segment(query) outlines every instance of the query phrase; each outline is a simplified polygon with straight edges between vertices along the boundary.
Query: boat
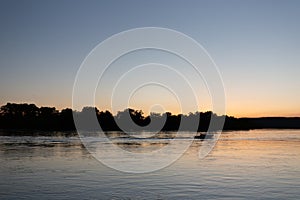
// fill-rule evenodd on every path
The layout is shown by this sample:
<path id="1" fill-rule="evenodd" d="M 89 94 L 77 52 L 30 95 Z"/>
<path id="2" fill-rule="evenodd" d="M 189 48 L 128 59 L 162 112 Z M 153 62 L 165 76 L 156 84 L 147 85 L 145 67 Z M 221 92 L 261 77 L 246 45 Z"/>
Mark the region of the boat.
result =
<path id="1" fill-rule="evenodd" d="M 201 140 L 208 139 L 213 139 L 213 134 L 200 133 L 200 135 L 198 135 L 194 136 L 194 139 L 203 139 Z"/>

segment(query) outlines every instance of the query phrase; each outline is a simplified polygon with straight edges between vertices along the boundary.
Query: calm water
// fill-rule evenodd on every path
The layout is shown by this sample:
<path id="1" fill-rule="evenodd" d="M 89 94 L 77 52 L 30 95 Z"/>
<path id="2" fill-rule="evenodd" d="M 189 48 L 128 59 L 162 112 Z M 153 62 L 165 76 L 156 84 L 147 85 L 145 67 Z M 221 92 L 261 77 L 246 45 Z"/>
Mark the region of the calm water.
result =
<path id="1" fill-rule="evenodd" d="M 15 137 L 0 136 L 0 199 L 135 199 L 262 199 L 300 199 L 300 130 L 254 130 L 247 131 L 224 132 L 212 152 L 204 159 L 199 160 L 198 153 L 201 141 L 194 142 L 185 154 L 173 164 L 161 170 L 144 174 L 133 174 L 120 172 L 105 166 L 91 156 L 77 137 L 65 137 L 59 136 L 53 137 L 13 136 Z M 140 143 L 132 143 L 123 137 L 125 148 L 135 150 Z M 150 141 L 156 147 L 167 144 L 164 140 Z M 142 144 L 147 144 L 148 140 L 143 140 Z"/>

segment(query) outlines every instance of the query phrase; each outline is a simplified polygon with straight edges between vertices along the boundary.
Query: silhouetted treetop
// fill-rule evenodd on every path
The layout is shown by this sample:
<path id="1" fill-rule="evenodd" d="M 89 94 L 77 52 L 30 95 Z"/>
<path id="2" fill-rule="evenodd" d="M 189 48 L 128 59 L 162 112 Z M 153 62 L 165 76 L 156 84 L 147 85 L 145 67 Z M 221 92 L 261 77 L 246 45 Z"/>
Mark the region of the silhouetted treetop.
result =
<path id="1" fill-rule="evenodd" d="M 194 122 L 198 122 L 198 128 L 196 127 L 198 131 L 207 131 L 210 124 L 211 119 L 219 120 L 225 117 L 224 130 L 242 130 L 262 128 L 300 128 L 300 118 L 269 117 L 261 118 L 237 118 L 229 116 L 219 116 L 212 112 L 211 111 L 203 112 L 196 111 L 187 115 L 182 114 L 174 115 L 170 112 L 160 113 L 151 113 L 148 116 L 144 114 L 142 110 L 137 110 L 130 108 L 118 112 L 115 116 L 109 111 L 100 111 L 95 107 L 84 107 L 81 112 L 74 111 L 70 108 L 65 108 L 60 111 L 53 107 L 38 107 L 34 104 L 20 103 L 22 104 L 12 103 L 8 103 L 0 107 L 0 129 L 18 129 L 41 130 L 70 130 L 75 131 L 76 129 L 73 118 L 74 115 L 79 118 L 87 121 L 85 128 L 89 129 L 89 121 L 90 119 L 85 116 L 90 116 L 91 113 L 96 115 L 96 119 L 101 127 L 103 131 L 122 131 L 118 125 L 126 126 L 127 129 L 133 131 L 137 130 L 160 131 L 175 131 L 179 129 L 189 131 L 194 124 Z M 184 127 L 180 124 L 184 121 Z"/>

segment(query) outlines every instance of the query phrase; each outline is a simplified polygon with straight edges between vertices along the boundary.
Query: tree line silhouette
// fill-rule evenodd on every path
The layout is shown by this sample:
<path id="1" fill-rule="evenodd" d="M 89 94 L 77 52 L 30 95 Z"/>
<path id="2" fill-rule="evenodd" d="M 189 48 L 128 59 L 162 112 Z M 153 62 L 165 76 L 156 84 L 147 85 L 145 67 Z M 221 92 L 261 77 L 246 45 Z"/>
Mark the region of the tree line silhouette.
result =
<path id="1" fill-rule="evenodd" d="M 160 113 L 151 113 L 147 116 L 140 110 L 136 110 L 129 108 L 119 112 L 114 116 L 110 111 L 100 111 L 95 107 L 84 107 L 80 112 L 67 108 L 60 111 L 53 107 L 38 107 L 34 104 L 30 104 L 24 103 L 20 104 L 14 103 L 8 103 L 0 107 L 0 129 L 9 130 L 33 130 L 56 131 L 75 131 L 76 129 L 74 122 L 73 115 L 87 122 L 83 128 L 89 130 L 89 113 L 96 113 L 96 118 L 103 131 L 123 131 L 118 125 L 125 125 L 128 130 L 135 131 L 137 126 L 141 130 L 157 131 L 158 127 L 160 131 L 177 131 L 178 129 L 186 131 L 193 130 L 190 128 L 195 127 L 194 121 L 198 122 L 196 129 L 198 131 L 207 131 L 212 118 L 216 121 L 224 119 L 225 121 L 223 130 L 242 130 L 268 128 L 300 128 L 300 117 L 295 117 L 291 118 L 285 117 L 242 118 L 237 118 L 230 116 L 219 116 L 210 111 L 206 112 L 200 112 L 190 113 L 187 115 L 182 114 L 174 115 L 170 112 Z M 128 116 L 130 116 L 130 121 L 135 123 L 128 124 Z M 186 121 L 182 127 L 182 121 Z"/>

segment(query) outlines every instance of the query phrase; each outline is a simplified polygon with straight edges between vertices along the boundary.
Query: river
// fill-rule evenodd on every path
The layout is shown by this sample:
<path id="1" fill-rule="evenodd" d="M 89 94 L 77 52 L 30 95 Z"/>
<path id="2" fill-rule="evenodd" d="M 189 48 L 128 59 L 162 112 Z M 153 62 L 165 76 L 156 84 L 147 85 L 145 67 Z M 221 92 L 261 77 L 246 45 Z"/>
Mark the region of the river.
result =
<path id="1" fill-rule="evenodd" d="M 184 154 L 177 160 L 170 165 L 158 170 L 146 173 L 127 173 L 116 170 L 103 164 L 92 156 L 77 136 L 66 137 L 61 134 L 54 136 L 0 136 L 0 199 L 300 199 L 300 130 L 252 130 L 250 131 L 231 131 L 223 132 L 213 149 L 205 158 L 199 159 L 199 149 L 204 141 L 194 141 Z M 119 138 L 125 149 L 130 150 L 144 150 L 150 147 L 160 148 L 169 143 L 162 139 L 151 139 L 151 141 L 146 138 L 139 142 L 132 143 L 128 138 Z"/>

